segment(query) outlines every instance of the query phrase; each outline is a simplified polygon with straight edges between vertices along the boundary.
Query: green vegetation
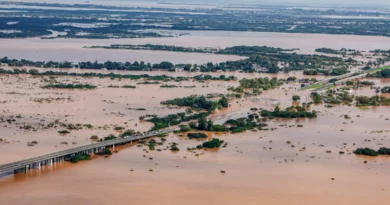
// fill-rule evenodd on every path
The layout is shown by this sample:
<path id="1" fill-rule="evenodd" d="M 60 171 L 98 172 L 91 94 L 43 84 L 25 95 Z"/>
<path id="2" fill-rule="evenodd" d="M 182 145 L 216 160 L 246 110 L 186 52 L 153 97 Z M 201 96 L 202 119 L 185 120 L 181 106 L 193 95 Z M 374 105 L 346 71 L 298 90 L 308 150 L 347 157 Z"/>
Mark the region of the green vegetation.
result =
<path id="1" fill-rule="evenodd" d="M 334 83 L 338 81 L 340 79 L 334 78 L 331 79 L 327 82 L 330 83 Z"/>
<path id="2" fill-rule="evenodd" d="M 319 74 L 318 70 L 312 69 L 306 69 L 308 70 L 304 70 L 303 73 L 305 75 L 318 75 Z"/>
<path id="3" fill-rule="evenodd" d="M 333 68 L 329 74 L 331 76 L 338 76 L 346 74 L 349 72 L 351 72 L 346 68 L 334 68 L 334 70 Z"/>
<path id="4" fill-rule="evenodd" d="M 358 155 L 376 156 L 378 156 L 377 150 L 376 152 L 375 150 L 368 148 L 359 148 L 355 150 L 354 153 Z"/>
<path id="5" fill-rule="evenodd" d="M 138 50 L 142 50 L 163 51 L 182 52 L 201 53 L 211 53 L 217 51 L 217 49 L 209 48 L 200 48 L 184 47 L 180 46 L 162 45 L 147 44 L 141 45 L 121 44 L 113 44 L 109 46 L 94 46 L 84 47 L 86 48 L 90 48 L 111 49 L 117 49 Z"/>
<path id="6" fill-rule="evenodd" d="M 370 81 L 363 81 L 353 80 L 349 80 L 351 81 L 347 81 L 346 84 L 348 86 L 356 87 L 371 86 L 375 85 L 375 83 Z"/>
<path id="7" fill-rule="evenodd" d="M 135 89 L 136 87 L 137 86 L 129 85 L 125 85 L 121 87 L 124 88 L 128 88 Z"/>
<path id="8" fill-rule="evenodd" d="M 343 103 L 346 104 L 350 104 L 353 102 L 354 98 L 354 96 L 350 95 L 348 89 L 338 88 L 340 89 L 334 90 L 328 90 L 325 94 L 320 97 L 321 98 L 323 102 L 331 104 L 339 104 Z"/>
<path id="9" fill-rule="evenodd" d="M 115 79 L 125 79 L 136 80 L 143 79 L 147 82 L 156 81 L 160 81 L 167 82 L 172 81 L 177 82 L 188 81 L 192 79 L 197 81 L 212 80 L 223 80 L 227 81 L 231 80 L 235 80 L 234 76 L 225 77 L 227 76 L 222 75 L 219 77 L 211 77 L 211 75 L 198 75 L 191 78 L 189 77 L 175 77 L 164 75 L 151 76 L 147 74 L 136 75 L 124 74 L 120 74 L 110 73 L 106 74 L 93 72 L 87 73 L 74 73 L 62 72 L 50 71 L 40 72 L 35 69 L 31 69 L 28 71 L 23 69 L 19 69 L 15 68 L 16 69 L 10 70 L 0 69 L 0 74 L 18 75 L 21 74 L 29 74 L 35 76 L 67 76 L 90 77 L 106 78 Z M 109 85 L 108 88 L 120 88 L 120 86 L 116 85 Z M 154 84 L 159 82 L 153 82 L 151 83 L 139 83 L 142 84 Z M 125 87 L 132 88 L 136 88 L 131 85 Z"/>
<path id="10" fill-rule="evenodd" d="M 127 108 L 125 109 L 131 110 L 142 111 L 146 111 L 146 108 Z"/>
<path id="11" fill-rule="evenodd" d="M 246 46 L 239 46 L 224 49 L 219 52 L 227 54 L 230 53 L 240 55 L 245 55 L 250 58 L 234 61 L 229 61 L 215 64 L 210 62 L 205 65 L 185 65 L 181 64 L 175 65 L 173 63 L 165 61 L 157 64 L 153 64 L 142 62 L 117 62 L 107 61 L 103 63 L 96 62 L 80 62 L 76 64 L 68 62 L 55 62 L 51 61 L 45 62 L 37 62 L 26 60 L 9 59 L 6 57 L 0 59 L 0 63 L 6 64 L 10 66 L 25 66 L 63 68 L 70 68 L 75 67 L 83 69 L 102 69 L 104 68 L 108 70 L 143 70 L 162 69 L 170 71 L 175 71 L 175 68 L 182 68 L 188 71 L 214 72 L 219 71 L 236 71 L 238 70 L 246 72 L 260 72 L 277 73 L 282 70 L 286 72 L 293 70 L 315 69 L 320 68 L 323 70 L 333 70 L 329 73 L 332 75 L 337 75 L 341 72 L 346 72 L 346 67 L 353 62 L 344 62 L 343 58 L 314 55 L 306 55 L 294 53 L 275 52 L 281 48 Z M 222 78 L 212 77 L 212 80 L 229 80 L 229 78 Z"/>
<path id="12" fill-rule="evenodd" d="M 277 48 L 265 46 L 232 46 L 234 47 L 230 47 L 223 49 L 222 49 L 214 53 L 219 54 L 237 55 L 244 56 L 252 56 L 258 54 L 258 55 L 261 54 L 273 53 L 275 54 L 281 52 L 298 50 L 300 49 L 287 49 Z"/>
<path id="13" fill-rule="evenodd" d="M 96 135 L 94 135 L 89 138 L 92 140 L 98 140 L 100 138 Z"/>
<path id="14" fill-rule="evenodd" d="M 114 128 L 114 130 L 119 131 L 121 131 L 125 129 L 124 127 L 118 126 Z"/>
<path id="15" fill-rule="evenodd" d="M 176 88 L 180 86 L 172 85 L 161 85 L 160 88 Z"/>
<path id="16" fill-rule="evenodd" d="M 293 106 L 289 107 L 284 110 L 280 110 L 279 106 L 275 107 L 274 111 L 262 110 L 261 112 L 261 116 L 266 117 L 271 117 L 290 118 L 317 118 L 316 111 L 309 112 L 301 106 Z"/>
<path id="17" fill-rule="evenodd" d="M 200 130 L 207 130 L 208 125 L 207 121 L 206 116 L 201 116 L 198 120 L 198 124 L 197 129 Z"/>
<path id="18" fill-rule="evenodd" d="M 176 152 L 181 150 L 176 146 L 178 145 L 172 145 L 170 149 L 171 151 Z"/>
<path id="19" fill-rule="evenodd" d="M 293 101 L 299 101 L 301 99 L 300 96 L 296 95 L 293 95 L 292 98 Z"/>
<path id="20" fill-rule="evenodd" d="M 91 156 L 89 154 L 81 153 L 82 154 L 77 154 L 68 158 L 65 158 L 65 160 L 70 162 L 72 163 L 76 163 L 80 161 L 89 160 L 91 160 Z"/>
<path id="21" fill-rule="evenodd" d="M 192 128 L 188 125 L 179 125 L 180 129 L 179 133 L 180 132 L 188 132 L 192 130 Z"/>
<path id="22" fill-rule="evenodd" d="M 48 88 L 65 89 L 95 89 L 96 87 L 96 86 L 88 84 L 52 84 L 44 86 L 41 88 L 50 89 Z"/>
<path id="23" fill-rule="evenodd" d="M 390 86 L 386 86 L 382 88 L 381 91 L 383 93 L 390 93 Z"/>
<path id="24" fill-rule="evenodd" d="M 245 79 L 243 79 L 239 81 L 240 84 L 241 85 L 236 88 L 231 87 L 231 88 L 227 89 L 235 92 L 244 93 L 247 89 L 251 89 L 254 94 L 260 94 L 261 90 L 266 90 L 273 89 L 283 84 L 284 81 L 280 80 L 279 80 L 276 78 L 268 79 L 270 78 L 266 77 L 265 78 Z"/>
<path id="25" fill-rule="evenodd" d="M 382 147 L 377 151 L 373 150 L 374 149 L 366 148 L 359 148 L 354 151 L 355 154 L 360 155 L 374 156 L 383 155 L 390 155 L 390 148 Z"/>
<path id="26" fill-rule="evenodd" d="M 125 131 L 118 136 L 118 137 L 122 138 L 126 136 L 132 136 L 130 135 L 140 134 L 140 132 L 136 132 L 133 130 L 127 130 Z M 116 137 L 114 135 L 110 135 L 112 139 L 116 139 L 114 138 L 112 137 Z"/>
<path id="27" fill-rule="evenodd" d="M 330 76 L 337 76 L 345 74 L 349 72 L 347 67 L 340 67 L 338 68 L 320 69 L 308 69 L 303 71 L 303 74 L 306 75 L 316 75 L 320 74 Z"/>
<path id="28" fill-rule="evenodd" d="M 193 139 L 193 138 L 198 139 L 204 139 L 209 137 L 205 134 L 203 133 L 189 133 L 187 134 L 188 138 Z"/>
<path id="29" fill-rule="evenodd" d="M 146 81 L 137 83 L 139 85 L 143 84 L 146 85 L 161 84 L 159 82 L 153 81 Z"/>
<path id="30" fill-rule="evenodd" d="M 71 133 L 67 130 L 61 130 L 57 132 L 60 134 L 67 134 Z"/>
<path id="31" fill-rule="evenodd" d="M 189 8 L 177 8 L 139 7 L 118 5 L 74 4 L 46 3 L 10 1 L 1 2 L 6 6 L 18 6 L 14 8 L 8 8 L 0 22 L 2 30 L 13 30 L 17 32 L 0 32 L 0 38 L 22 38 L 43 36 L 43 39 L 64 38 L 85 38 L 90 39 L 168 37 L 185 35 L 176 31 L 198 30 L 237 31 L 268 32 L 305 33 L 338 34 L 378 36 L 389 36 L 388 22 L 382 18 L 375 18 L 387 15 L 386 11 L 377 10 L 373 11 L 366 11 L 335 9 L 328 9 L 318 10 L 295 8 L 287 6 L 268 6 L 260 12 L 256 9 L 261 7 L 252 4 L 247 8 L 241 7 L 233 12 L 229 9 L 203 8 L 199 9 Z M 325 16 L 369 16 L 374 18 L 324 18 Z M 50 30 L 61 32 L 59 36 L 45 36 L 51 34 Z M 6 24 L 16 20 L 18 24 Z M 69 20 L 70 15 L 76 17 Z M 162 32 L 159 30 L 173 30 Z M 273 52 L 273 50 L 266 50 L 266 52 Z M 46 7 L 52 7 L 57 9 L 50 9 Z M 76 24 L 87 25 L 82 26 Z"/>
<path id="32" fill-rule="evenodd" d="M 195 80 L 200 81 L 215 80 L 219 80 L 228 81 L 234 80 L 238 79 L 234 76 L 229 76 L 221 75 L 218 77 L 214 77 L 211 75 L 205 74 L 207 75 L 197 75 L 193 77 Z"/>
<path id="33" fill-rule="evenodd" d="M 225 108 L 229 106 L 229 104 L 228 100 L 224 95 L 218 102 L 218 103 L 220 106 Z"/>
<path id="34" fill-rule="evenodd" d="M 104 148 L 104 149 L 100 151 L 95 153 L 97 155 L 112 155 L 112 153 L 108 148 Z"/>
<path id="35" fill-rule="evenodd" d="M 203 112 L 194 114 L 188 114 L 183 112 L 183 113 L 172 114 L 164 117 L 151 116 L 151 118 L 147 119 L 146 120 L 147 116 L 142 116 L 141 115 L 140 120 L 145 120 L 154 123 L 152 130 L 157 130 L 169 127 L 170 126 L 178 125 L 182 123 L 183 122 L 187 122 L 193 120 L 198 120 L 199 118 L 208 116 L 211 113 L 207 112 Z"/>
<path id="36" fill-rule="evenodd" d="M 386 105 L 390 105 L 390 99 L 380 96 L 374 96 L 370 97 L 366 96 L 355 96 L 356 106 L 375 106 Z"/>
<path id="37" fill-rule="evenodd" d="M 105 138 L 98 140 L 101 141 L 106 141 L 110 140 L 117 139 L 117 137 L 113 135 L 108 135 L 110 136 L 104 137 Z"/>
<path id="38" fill-rule="evenodd" d="M 328 48 L 318 48 L 314 50 L 316 51 L 316 52 L 329 54 L 342 55 L 359 55 L 362 54 L 358 51 L 353 49 L 349 49 L 343 48 L 339 50 Z"/>
<path id="39" fill-rule="evenodd" d="M 306 88 L 308 89 L 316 89 L 314 90 L 319 89 L 320 89 L 326 86 L 325 84 L 320 83 L 317 83 L 313 84 L 310 86 Z"/>
<path id="40" fill-rule="evenodd" d="M 142 61 L 140 62 L 136 61 L 132 63 L 128 62 L 117 62 L 107 61 L 103 63 L 100 63 L 96 61 L 94 62 L 86 61 L 88 62 L 80 62 L 76 64 L 72 64 L 71 62 L 59 62 L 49 61 L 45 62 L 39 61 L 31 61 L 23 59 L 21 60 L 13 59 L 9 59 L 8 57 L 0 58 L 0 63 L 6 64 L 10 66 L 20 67 L 23 66 L 29 66 L 45 68 L 72 68 L 74 67 L 82 69 L 102 69 L 104 68 L 108 70 L 142 70 L 159 69 L 163 69 L 167 70 L 171 69 L 175 66 L 170 62 L 164 61 L 160 63 L 154 64 L 146 63 Z"/>
<path id="41" fill-rule="evenodd" d="M 390 148 L 383 147 L 378 150 L 378 154 L 383 155 L 390 155 Z"/>
<path id="42" fill-rule="evenodd" d="M 313 100 L 314 104 L 318 104 L 322 102 L 322 96 L 316 92 L 312 92 L 310 95 Z"/>
<path id="43" fill-rule="evenodd" d="M 314 52 L 317 52 L 329 54 L 344 54 L 345 52 L 340 51 L 342 50 L 337 50 L 329 48 L 318 48 L 314 50 L 316 51 Z"/>
<path id="44" fill-rule="evenodd" d="M 251 113 L 253 114 L 249 114 L 248 117 L 246 117 L 235 119 L 226 120 L 225 125 L 228 126 L 231 133 L 238 133 L 243 132 L 247 130 L 252 130 L 256 128 L 261 131 L 263 127 L 268 126 L 265 124 L 257 122 L 260 121 L 260 117 L 259 116 L 257 113 Z"/>
<path id="45" fill-rule="evenodd" d="M 172 100 L 167 100 L 160 103 L 164 105 L 169 105 L 186 106 L 197 109 L 204 109 L 209 111 L 213 111 L 214 110 L 219 106 L 223 107 L 227 107 L 228 106 L 227 99 L 223 97 L 221 100 L 217 101 L 213 101 L 207 100 L 204 96 L 192 95 L 192 96 L 181 98 L 176 98 Z"/>
<path id="46" fill-rule="evenodd" d="M 390 78 L 390 66 L 385 66 L 383 67 L 382 67 L 372 70 L 371 69 L 367 75 L 367 77 L 385 78 Z"/>
<path id="47" fill-rule="evenodd" d="M 220 140 L 216 138 L 214 138 L 210 141 L 209 141 L 202 143 L 202 147 L 205 148 L 217 148 L 221 146 L 224 142 L 223 140 Z"/>

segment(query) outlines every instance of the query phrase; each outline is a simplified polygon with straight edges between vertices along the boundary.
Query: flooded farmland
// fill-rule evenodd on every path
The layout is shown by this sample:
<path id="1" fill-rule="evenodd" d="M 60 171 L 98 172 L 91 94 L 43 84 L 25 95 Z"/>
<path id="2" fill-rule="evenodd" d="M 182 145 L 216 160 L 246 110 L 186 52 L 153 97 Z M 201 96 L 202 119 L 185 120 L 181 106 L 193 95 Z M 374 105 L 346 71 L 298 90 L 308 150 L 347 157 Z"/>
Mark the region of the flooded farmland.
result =
<path id="1" fill-rule="evenodd" d="M 212 134 L 228 143 L 227 147 L 215 151 L 199 150 L 194 153 L 185 149 L 198 145 L 199 141 L 171 135 L 167 138 L 167 142 L 176 142 L 181 151 L 173 153 L 169 150 L 157 151 L 150 151 L 135 144 L 116 148 L 118 152 L 107 158 L 97 157 L 91 161 L 81 162 L 77 164 L 63 163 L 37 170 L 33 170 L 26 174 L 18 174 L 0 179 L 0 198 L 12 205 L 31 204 L 31 199 L 40 204 L 83 204 L 87 203 L 102 204 L 113 203 L 117 204 L 142 203 L 153 198 L 149 204 L 173 203 L 198 204 L 206 200 L 213 204 L 260 204 L 264 203 L 281 204 L 332 204 L 336 203 L 351 204 L 362 204 L 384 202 L 388 199 L 389 192 L 385 178 L 389 178 L 389 157 L 359 157 L 350 153 L 357 147 L 376 147 L 389 144 L 389 107 L 373 107 L 364 109 L 345 106 L 337 106 L 327 110 L 322 104 L 311 108 L 320 112 L 318 119 L 271 120 L 267 123 L 272 130 L 255 132 L 249 131 L 237 134 Z M 125 79 L 108 79 L 73 77 L 55 77 L 56 82 L 71 83 L 88 83 L 98 86 L 95 90 L 73 90 L 41 89 L 49 78 L 26 75 L 1 76 L 2 117 L 20 115 L 16 122 L 9 124 L 1 124 L 2 137 L 0 162 L 4 163 L 71 147 L 92 143 L 91 135 L 105 136 L 109 134 L 116 134 L 114 127 L 119 126 L 142 131 L 150 129 L 151 123 L 138 121 L 139 116 L 149 114 L 165 115 L 176 113 L 181 110 L 161 105 L 161 101 L 193 94 L 226 93 L 229 86 L 237 86 L 238 82 L 211 81 L 204 83 L 194 82 L 168 83 L 177 85 L 196 86 L 192 88 L 162 88 L 158 85 L 138 85 L 137 81 Z M 222 123 L 227 119 L 244 116 L 254 107 L 273 110 L 274 104 L 251 97 L 231 102 L 231 107 L 216 112 L 210 117 L 217 123 Z M 264 92 L 261 97 L 275 98 L 281 100 L 281 107 L 292 106 L 291 95 L 298 94 L 304 98 L 310 94 L 305 91 L 298 91 L 299 83 L 289 83 L 277 89 Z M 65 135 L 57 133 L 60 128 L 43 129 L 41 125 L 55 120 L 76 124 L 91 124 L 94 128 L 77 130 Z M 131 85 L 136 85 L 136 89 L 110 88 L 109 85 Z M 25 123 L 32 126 L 35 130 L 18 129 Z M 375 91 L 368 89 L 356 91 L 374 95 Z M 373 81 L 379 85 L 390 85 L 390 81 Z M 31 148 L 26 144 L 33 140 L 39 143 Z M 146 111 L 138 111 L 128 108 L 142 108 Z M 240 76 L 250 78 L 252 74 L 242 74 Z M 348 120 L 344 118 L 345 113 L 352 117 Z M 20 198 L 20 192 L 29 193 Z M 341 150 L 346 154 L 338 154 Z"/>
<path id="2" fill-rule="evenodd" d="M 188 205 L 208 204 L 213 205 L 350 205 L 385 204 L 390 200 L 390 43 L 388 24 L 389 14 L 384 7 L 377 10 L 349 8 L 296 7 L 225 4 L 218 2 L 195 3 L 184 1 L 178 3 L 145 1 L 108 0 L 17 0 L 13 2 L 0 2 L 0 15 L 3 19 L 0 33 L 0 205 L 108 205 L 146 204 L 151 205 L 179 204 Z M 48 160 L 19 161 L 49 154 Z M 67 151 L 60 160 L 53 153 Z M 347 33 L 356 35 L 334 35 L 321 33 Z M 160 134 L 157 130 L 173 130 L 168 134 Z M 92 145 L 99 146 L 97 150 L 89 150 Z M 13 164 L 23 163 L 23 169 Z M 144 135 L 153 137 L 141 139 Z"/>
<path id="3" fill-rule="evenodd" d="M 37 38 L 15 39 L 0 39 L 0 43 L 3 47 L 0 51 L 0 56 L 6 56 L 10 58 L 34 60 L 37 61 L 46 61 L 50 60 L 57 61 L 104 61 L 108 60 L 113 61 L 141 61 L 153 63 L 159 63 L 163 61 L 169 61 L 173 63 L 196 63 L 201 64 L 209 62 L 221 62 L 238 60 L 244 58 L 239 56 L 191 53 L 184 53 L 157 51 L 114 50 L 112 49 L 87 49 L 82 47 L 87 46 L 108 46 L 112 44 L 148 44 L 169 45 L 191 47 L 210 47 L 221 48 L 244 45 L 253 46 L 268 46 L 286 48 L 286 49 L 299 48 L 298 53 L 303 53 L 312 54 L 316 48 L 326 47 L 336 49 L 346 48 L 367 51 L 377 49 L 390 49 L 390 38 L 384 37 L 340 35 L 308 34 L 271 33 L 247 32 L 213 31 L 179 31 L 191 34 L 188 36 L 164 38 L 120 39 L 101 39 L 97 40 L 85 39 L 41 39 Z"/>

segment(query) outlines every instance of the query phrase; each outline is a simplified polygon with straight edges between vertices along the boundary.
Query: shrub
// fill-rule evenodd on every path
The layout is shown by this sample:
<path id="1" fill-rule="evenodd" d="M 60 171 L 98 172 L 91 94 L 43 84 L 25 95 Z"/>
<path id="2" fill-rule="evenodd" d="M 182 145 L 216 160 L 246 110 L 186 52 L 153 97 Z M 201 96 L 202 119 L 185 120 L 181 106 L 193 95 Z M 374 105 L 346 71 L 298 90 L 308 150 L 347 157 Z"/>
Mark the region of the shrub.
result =
<path id="1" fill-rule="evenodd" d="M 201 139 L 209 137 L 205 134 L 203 133 L 188 133 L 187 135 L 190 139 L 194 138 L 197 139 Z"/>
<path id="2" fill-rule="evenodd" d="M 80 161 L 89 160 L 91 160 L 91 156 L 89 154 L 81 153 L 83 154 L 78 154 L 74 156 L 69 157 L 71 158 L 66 159 L 66 161 L 70 161 L 72 163 L 76 163 Z"/>
<path id="3" fill-rule="evenodd" d="M 102 151 L 94 153 L 97 155 L 110 155 L 113 153 L 107 148 L 103 149 Z"/>
<path id="4" fill-rule="evenodd" d="M 368 148 L 359 148 L 353 152 L 356 153 L 354 154 L 361 155 L 374 156 L 378 156 L 378 152 L 372 149 Z"/>
<path id="5" fill-rule="evenodd" d="M 383 147 L 378 150 L 378 154 L 383 155 L 390 155 L 390 148 L 387 148 Z"/>
<path id="6" fill-rule="evenodd" d="M 223 140 L 220 140 L 216 138 L 214 138 L 210 141 L 204 142 L 202 145 L 202 147 L 207 148 L 216 148 L 221 146 L 224 142 Z"/>
<path id="7" fill-rule="evenodd" d="M 97 135 L 93 135 L 93 137 L 92 135 L 90 139 L 93 140 L 98 140 L 99 138 Z"/>
<path id="8" fill-rule="evenodd" d="M 61 130 L 59 131 L 58 132 L 58 133 L 63 134 L 67 134 L 71 133 L 67 130 Z"/>
<path id="9" fill-rule="evenodd" d="M 300 100 L 300 96 L 294 95 L 293 97 L 292 95 L 292 100 L 295 101 L 299 101 Z"/>

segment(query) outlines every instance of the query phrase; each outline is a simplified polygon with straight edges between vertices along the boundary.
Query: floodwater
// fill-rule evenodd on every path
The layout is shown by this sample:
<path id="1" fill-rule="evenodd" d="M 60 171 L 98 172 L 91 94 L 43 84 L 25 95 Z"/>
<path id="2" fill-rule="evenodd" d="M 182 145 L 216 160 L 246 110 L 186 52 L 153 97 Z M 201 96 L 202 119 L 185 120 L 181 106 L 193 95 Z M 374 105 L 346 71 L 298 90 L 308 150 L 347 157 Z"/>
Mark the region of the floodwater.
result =
<path id="1" fill-rule="evenodd" d="M 295 52 L 302 53 L 313 54 L 315 49 L 324 47 L 336 49 L 347 48 L 367 51 L 377 49 L 390 49 L 390 38 L 386 37 L 366 36 L 337 35 L 321 34 L 303 34 L 248 32 L 212 31 L 177 31 L 191 34 L 188 36 L 157 38 L 125 39 L 43 39 L 36 38 L 16 39 L 0 39 L 0 43 L 3 47 L 0 51 L 0 56 L 7 56 L 11 58 L 34 60 L 75 61 L 104 61 L 108 60 L 115 61 L 143 61 L 153 63 L 158 63 L 162 61 L 170 61 L 174 63 L 193 63 L 221 62 L 242 59 L 243 57 L 235 56 L 192 53 L 184 53 L 157 51 L 145 51 L 102 49 L 87 49 L 82 47 L 95 45 L 106 46 L 113 44 L 155 44 L 194 47 L 209 47 L 222 48 L 241 45 L 256 46 L 268 46 L 286 48 L 299 48 L 300 50 Z"/>
<path id="2" fill-rule="evenodd" d="M 353 155 L 352 151 L 359 147 L 381 148 L 390 146 L 390 106 L 359 108 L 352 106 L 336 106 L 328 109 L 321 103 L 311 108 L 320 112 L 317 119 L 268 120 L 269 130 L 236 134 L 208 134 L 212 137 L 217 137 L 227 142 L 227 147 L 216 150 L 206 150 L 186 151 L 202 142 L 171 134 L 163 146 L 157 146 L 161 151 L 149 151 L 146 146 L 130 145 L 115 148 L 118 152 L 109 157 L 96 157 L 92 160 L 76 164 L 64 163 L 31 171 L 27 174 L 17 174 L 0 178 L 0 204 L 15 205 L 56 204 L 60 205 L 77 204 L 85 205 L 128 204 L 196 204 L 237 205 L 278 204 L 307 205 L 350 204 L 359 205 L 387 203 L 390 198 L 389 181 L 390 157 L 364 157 Z M 212 81 L 203 83 L 195 82 L 167 82 L 162 84 L 185 86 L 195 86 L 195 88 L 162 88 L 158 85 L 138 85 L 141 80 L 88 78 L 63 76 L 54 78 L 25 75 L 14 76 L 0 75 L 0 82 L 0 144 L 0 164 L 92 143 L 91 136 L 105 137 L 110 134 L 120 134 L 113 129 L 118 126 L 139 131 L 147 131 L 153 124 L 137 120 L 143 115 L 154 114 L 161 116 L 184 111 L 184 109 L 162 106 L 161 101 L 194 94 L 227 93 L 228 86 L 237 86 L 238 82 Z M 82 46 L 118 44 L 160 44 L 201 47 L 224 47 L 238 45 L 263 45 L 287 48 L 300 48 L 302 53 L 313 53 L 315 48 L 323 47 L 338 48 L 346 47 L 362 50 L 389 49 L 390 38 L 338 35 L 203 31 L 190 31 L 191 35 L 174 38 L 90 40 L 80 39 L 66 39 L 44 40 L 35 38 L 19 39 L 1 39 L 0 56 L 33 60 L 104 61 L 143 61 L 152 63 L 167 60 L 176 63 L 194 63 L 217 62 L 240 59 L 242 57 L 148 51 L 83 49 Z M 261 96 L 232 100 L 229 108 L 217 111 L 209 117 L 216 123 L 247 116 L 251 108 L 273 109 L 274 105 L 263 99 L 268 98 L 280 100 L 282 108 L 295 104 L 291 99 L 293 95 L 300 95 L 303 102 L 309 99 L 310 91 L 299 91 L 299 83 L 289 83 L 277 89 L 266 91 Z M 233 75 L 238 78 L 273 77 L 285 78 L 290 76 L 305 77 L 299 72 L 277 75 L 233 72 L 225 73 L 212 73 L 112 71 L 116 73 L 182 76 L 192 76 L 200 74 L 223 75 Z M 98 86 L 93 90 L 73 90 L 41 89 L 50 82 L 57 83 L 88 83 Z M 90 124 L 94 127 L 72 130 L 69 134 L 61 135 L 57 131 L 66 129 L 59 126 L 50 129 L 47 125 L 56 121 L 68 124 Z M 374 90 L 367 87 L 353 91 L 358 95 L 375 96 Z M 390 86 L 390 81 L 385 79 L 364 79 L 375 82 L 377 86 Z M 97 70 L 63 69 L 68 72 L 96 72 L 107 73 L 111 71 Z M 174 153 L 165 149 L 172 142 L 177 142 L 180 151 Z M 136 89 L 110 88 L 110 86 L 137 85 Z M 26 146 L 30 141 L 38 141 L 36 146 Z M 129 5 L 124 1 L 116 1 L 115 5 Z M 84 3 L 81 1 L 73 0 L 65 2 Z M 352 119 L 345 119 L 344 115 L 349 115 Z M 16 119 L 8 123 L 5 119 Z M 146 111 L 135 110 L 144 107 Z"/>
<path id="3" fill-rule="evenodd" d="M 362 109 L 348 106 L 338 106 L 328 109 L 321 105 L 311 107 L 321 112 L 317 119 L 270 120 L 266 123 L 275 130 L 253 132 L 249 131 L 239 134 L 219 134 L 213 135 L 229 143 L 227 147 L 216 150 L 198 150 L 194 152 L 187 151 L 187 147 L 194 147 L 202 142 L 195 140 L 191 140 L 171 134 L 163 145 L 155 147 L 163 151 L 148 151 L 147 147 L 129 146 L 116 148 L 118 152 L 107 158 L 97 156 L 94 160 L 74 164 L 64 163 L 23 174 L 19 174 L 0 178 L 0 200 L 10 205 L 41 204 L 120 204 L 198 204 L 202 203 L 215 204 L 325 204 L 369 204 L 384 203 L 389 200 L 388 180 L 390 176 L 389 170 L 390 166 L 389 157 L 360 157 L 350 153 L 358 147 L 373 147 L 390 146 L 389 130 L 390 107 L 379 107 Z M 109 88 L 108 85 L 136 85 L 137 81 L 125 79 L 119 80 L 73 77 L 56 77 L 55 81 L 65 83 L 77 82 L 97 85 L 98 89 L 85 91 L 73 90 L 47 90 L 39 88 L 53 78 L 22 76 L 1 76 L 0 97 L 3 118 L 19 114 L 23 117 L 10 124 L 0 123 L 1 136 L 7 143 L 0 143 L 0 164 L 11 161 L 92 142 L 89 138 L 93 133 L 101 137 L 115 132 L 114 126 L 120 126 L 141 131 L 149 129 L 152 124 L 138 122 L 138 117 L 147 114 L 165 115 L 182 111 L 182 109 L 169 109 L 159 103 L 164 100 L 196 94 L 225 93 L 228 86 L 237 86 L 238 82 L 220 82 L 214 81 L 201 84 L 196 82 L 166 83 L 180 85 L 195 85 L 195 88 L 161 88 L 157 85 L 137 85 L 137 89 Z M 291 106 L 291 95 L 298 94 L 304 99 L 308 95 L 307 91 L 298 91 L 299 83 L 290 83 L 277 89 L 264 92 L 261 96 L 234 100 L 229 108 L 218 111 L 210 117 L 218 123 L 230 118 L 245 117 L 252 107 L 273 109 L 274 105 L 261 100 L 261 97 L 279 98 L 282 107 Z M 88 123 L 94 125 L 93 129 L 76 130 L 65 136 L 59 135 L 54 128 L 42 129 L 37 125 L 43 121 L 50 122 L 56 119 L 69 123 Z M 174 153 L 163 149 L 172 142 L 176 142 L 181 151 Z M 24 122 L 38 128 L 36 132 L 17 129 Z M 61 99 L 40 103 L 33 100 L 36 98 L 51 98 Z M 381 86 L 390 85 L 390 80 L 372 80 Z M 39 141 L 37 145 L 29 148 L 26 143 L 33 140 Z M 373 90 L 366 88 L 362 92 L 375 95 Z M 146 111 L 137 111 L 126 108 L 146 108 Z M 68 146 L 59 143 L 64 141 L 69 142 Z M 343 118 L 347 113 L 352 119 Z M 241 74 L 249 77 L 253 74 Z M 60 100 L 64 97 L 72 100 Z M 342 150 L 346 154 L 338 154 Z"/>
<path id="4" fill-rule="evenodd" d="M 173 63 L 200 64 L 211 62 L 224 62 L 230 60 L 234 61 L 235 60 L 243 59 L 243 57 L 228 55 L 219 55 L 192 53 L 179 53 L 175 52 L 153 51 L 116 50 L 108 49 L 87 49 L 82 47 L 103 43 L 108 43 L 108 45 L 117 41 L 113 39 L 103 40 L 71 39 L 47 39 L 43 40 L 38 38 L 28 38 L 26 39 L 1 39 L 0 43 L 3 47 L 0 51 L 0 56 L 6 56 L 10 58 L 34 60 L 37 61 L 73 61 L 77 62 L 86 61 L 95 61 L 104 62 L 108 60 L 124 62 L 128 61 L 132 62 L 136 61 L 140 62 L 141 61 L 153 63 L 159 63 L 163 61 L 169 61 Z M 121 43 L 129 43 L 129 40 L 122 39 Z"/>
<path id="5" fill-rule="evenodd" d="M 59 72 L 78 73 L 99 73 L 108 74 L 112 73 L 126 75 L 141 75 L 146 74 L 150 76 L 156 76 L 165 75 L 175 77 L 193 77 L 199 75 L 210 75 L 214 77 L 218 77 L 222 75 L 229 76 L 233 76 L 239 79 L 245 79 L 262 78 L 266 77 L 271 78 L 283 78 L 285 79 L 289 77 L 304 78 L 315 78 L 318 80 L 329 78 L 328 76 L 316 75 L 318 76 L 303 75 L 302 71 L 292 71 L 288 73 L 271 74 L 267 73 L 248 73 L 237 71 L 229 71 L 225 72 L 221 71 L 215 72 L 199 72 L 201 71 L 194 72 L 190 72 L 179 70 L 175 72 L 172 72 L 164 70 L 142 71 L 115 70 L 94 69 L 64 68 L 40 68 L 25 66 L 21 67 L 17 67 L 3 66 L 2 69 L 11 70 L 16 69 L 14 68 L 21 69 L 26 69 L 24 70 L 35 69 L 40 72 L 51 71 Z"/>
<path id="6" fill-rule="evenodd" d="M 136 7 L 157 8 L 170 8 L 179 9 L 177 8 L 185 9 L 189 9 L 209 8 L 207 9 L 219 8 L 218 5 L 206 4 L 167 4 L 149 1 L 134 1 L 112 0 L 96 0 L 92 1 L 74 0 L 15 0 L 15 2 L 19 1 L 26 2 L 52 3 L 69 4 L 93 4 L 97 5 L 114 6 Z"/>

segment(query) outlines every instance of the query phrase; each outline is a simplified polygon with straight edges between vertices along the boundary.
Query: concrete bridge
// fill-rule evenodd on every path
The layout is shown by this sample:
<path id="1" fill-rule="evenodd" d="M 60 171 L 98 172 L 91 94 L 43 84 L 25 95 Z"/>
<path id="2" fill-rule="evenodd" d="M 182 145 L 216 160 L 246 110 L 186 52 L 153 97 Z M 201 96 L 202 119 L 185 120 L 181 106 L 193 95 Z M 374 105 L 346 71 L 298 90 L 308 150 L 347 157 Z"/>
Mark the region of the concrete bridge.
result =
<path id="1" fill-rule="evenodd" d="M 55 163 L 64 161 L 65 158 L 84 153 L 91 154 L 98 152 L 106 148 L 113 147 L 116 145 L 122 145 L 130 143 L 137 140 L 140 140 L 151 137 L 161 134 L 167 134 L 175 130 L 167 129 L 165 130 L 155 131 L 144 134 L 140 134 L 136 135 L 122 137 L 117 139 L 109 140 L 88 145 L 78 147 L 60 151 L 48 154 L 27 159 L 13 162 L 6 164 L 0 165 L 0 177 L 5 175 L 20 172 L 27 173 L 31 169 L 39 169 L 43 166 L 51 166 Z"/>

